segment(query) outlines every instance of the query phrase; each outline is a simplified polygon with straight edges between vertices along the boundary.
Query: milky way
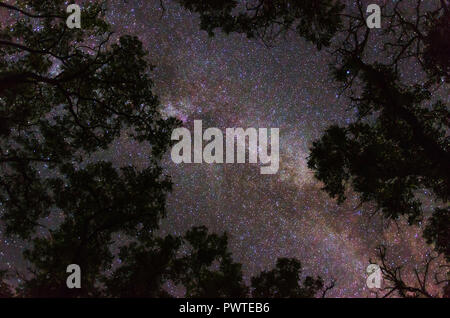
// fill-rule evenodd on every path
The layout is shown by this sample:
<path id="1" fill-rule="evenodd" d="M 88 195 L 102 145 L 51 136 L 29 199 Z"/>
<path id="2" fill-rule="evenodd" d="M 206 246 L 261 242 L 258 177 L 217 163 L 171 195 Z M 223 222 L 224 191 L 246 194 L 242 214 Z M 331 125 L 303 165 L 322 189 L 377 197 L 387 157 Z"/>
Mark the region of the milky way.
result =
<path id="1" fill-rule="evenodd" d="M 366 286 L 366 268 L 377 244 L 384 243 L 393 247 L 395 259 L 400 263 L 418 263 L 426 252 L 420 229 L 387 223 L 379 214 L 372 215 L 370 206 L 359 206 L 357 196 L 351 195 L 341 207 L 325 193 L 306 166 L 308 149 L 330 124 L 351 122 L 352 117 L 328 73 L 327 52 L 318 52 L 315 47 L 292 34 L 279 39 L 272 48 L 238 34 L 224 35 L 219 32 L 211 39 L 200 29 L 197 16 L 166 0 L 163 11 L 159 1 L 116 1 L 110 2 L 108 18 L 119 34 L 137 34 L 149 52 L 149 59 L 155 67 L 152 73 L 157 94 L 166 113 L 181 119 L 187 128 L 192 129 L 194 120 L 203 120 L 203 127 L 268 127 L 280 127 L 280 169 L 276 175 L 261 175 L 258 166 L 250 164 L 173 164 L 168 154 L 164 160 L 165 172 L 172 177 L 174 186 L 167 203 L 168 216 L 162 223 L 161 232 L 181 234 L 194 225 L 205 225 L 213 232 L 226 231 L 229 235 L 229 246 L 236 261 L 243 263 L 245 277 L 274 266 L 277 257 L 297 257 L 302 263 L 305 274 L 321 275 L 327 283 L 335 278 L 337 285 L 328 295 L 346 297 L 371 295 Z M 110 153 L 118 164 L 146 165 L 146 150 L 124 138 L 117 142 Z M 14 246 L 20 251 L 20 246 L 6 240 L 1 250 L 13 253 Z"/>

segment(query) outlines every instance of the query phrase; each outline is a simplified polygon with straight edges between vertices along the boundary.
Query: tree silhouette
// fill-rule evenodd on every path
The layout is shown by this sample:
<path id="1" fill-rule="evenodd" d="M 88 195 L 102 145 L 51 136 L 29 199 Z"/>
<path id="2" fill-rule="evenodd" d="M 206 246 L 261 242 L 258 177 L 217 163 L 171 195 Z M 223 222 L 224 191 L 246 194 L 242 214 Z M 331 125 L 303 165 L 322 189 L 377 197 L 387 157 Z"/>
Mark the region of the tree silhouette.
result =
<path id="1" fill-rule="evenodd" d="M 448 241 L 441 229 L 450 227 L 448 212 L 448 202 L 450 195 L 450 171 L 447 166 L 450 161 L 450 146 L 448 134 L 450 116 L 448 106 L 433 93 L 445 86 L 445 63 L 436 55 L 436 68 L 429 69 L 426 62 L 435 51 L 446 50 L 447 43 L 437 40 L 429 41 L 430 35 L 435 39 L 436 26 L 442 25 L 441 19 L 448 19 L 448 5 L 442 0 L 441 6 L 433 9 L 423 9 L 419 0 L 413 14 L 405 14 L 400 1 L 391 7 L 385 7 L 386 39 L 383 52 L 388 56 L 383 63 L 365 61 L 371 46 L 370 31 L 364 24 L 364 17 L 356 15 L 350 18 L 346 41 L 335 51 L 336 63 L 333 67 L 334 78 L 349 92 L 352 108 L 358 112 L 356 121 L 346 126 L 331 126 L 321 139 L 313 144 L 308 164 L 315 172 L 315 176 L 325 184 L 324 190 L 342 202 L 345 198 L 345 190 L 348 185 L 361 194 L 362 201 L 374 201 L 385 216 L 394 219 L 405 214 L 412 225 L 423 219 L 422 201 L 417 192 L 429 190 L 437 204 L 426 231 L 428 242 L 435 243 L 436 251 L 448 253 Z M 406 71 L 403 62 L 412 63 L 424 71 L 423 84 L 409 85 L 402 78 Z M 400 34 L 392 39 L 389 35 Z M 356 87 L 360 88 L 360 92 L 356 93 Z"/>
<path id="2" fill-rule="evenodd" d="M 437 252 L 445 255 L 448 263 L 450 260 L 450 233 L 448 225 L 450 224 L 450 209 L 436 208 L 431 218 L 424 231 L 424 236 L 428 244 L 433 244 L 435 247 Z"/>
<path id="3" fill-rule="evenodd" d="M 439 18 L 434 18 L 428 32 L 426 35 L 420 34 L 422 35 L 425 46 L 423 53 L 423 59 L 425 68 L 428 72 L 428 74 L 438 82 L 443 80 L 449 83 L 450 79 L 450 44 L 448 40 L 448 33 L 450 30 L 450 10 L 448 1 L 441 0 L 443 14 L 441 14 Z"/>
<path id="4" fill-rule="evenodd" d="M 15 273 L 23 280 L 13 294 L 6 280 L 6 272 L 0 271 L 0 297 L 171 297 L 166 284 L 181 285 L 187 297 L 244 297 L 250 295 L 242 277 L 241 264 L 234 262 L 228 249 L 226 235 L 209 234 L 205 227 L 193 228 L 181 237 L 170 236 L 160 237 L 156 234 L 161 218 L 165 217 L 165 198 L 171 187 L 170 179 L 161 172 L 160 159 L 170 145 L 170 134 L 180 121 L 161 117 L 159 101 L 152 91 L 153 85 L 149 73 L 153 67 L 146 61 L 146 53 L 137 37 L 123 36 L 113 41 L 114 35 L 103 17 L 104 11 L 100 3 L 85 4 L 81 29 L 69 29 L 66 25 L 65 0 L 42 1 L 26 0 L 14 6 L 0 1 L 0 7 L 7 10 L 15 20 L 0 30 L 0 199 L 6 235 L 16 235 L 30 244 L 23 254 L 28 265 L 26 273 Z M 108 149 L 113 141 L 125 135 L 149 149 L 148 164 L 143 169 L 128 165 L 120 168 L 102 157 L 101 152 Z M 80 289 L 68 289 L 66 268 L 70 263 L 79 265 L 82 272 Z M 308 287 L 310 297 L 321 286 Z"/>
<path id="5" fill-rule="evenodd" d="M 104 292 L 107 296 L 116 297 L 171 297 L 163 288 L 165 283 L 170 280 L 176 256 L 181 244 L 180 238 L 168 236 L 164 238 L 156 238 L 149 240 L 144 244 L 134 242 L 121 248 L 118 256 L 121 261 L 122 265 L 110 275 L 102 278 L 106 287 Z"/>
<path id="6" fill-rule="evenodd" d="M 113 296 L 126 297 L 166 297 L 170 296 L 163 289 L 165 283 L 170 282 L 183 287 L 185 297 L 246 297 L 247 289 L 242 280 L 241 264 L 234 263 L 227 249 L 227 235 L 208 234 L 206 227 L 195 227 L 187 232 L 183 237 L 168 236 L 163 239 L 159 238 L 149 241 L 144 244 L 133 244 L 123 247 L 118 255 L 124 264 L 110 277 L 106 278 L 107 293 Z"/>
<path id="7" fill-rule="evenodd" d="M 109 267 L 113 256 L 110 251 L 114 234 L 142 238 L 152 235 L 165 211 L 164 207 L 166 194 L 171 188 L 170 180 L 162 173 L 157 161 L 169 145 L 171 129 L 178 123 L 174 118 L 165 119 L 160 116 L 158 98 L 151 93 L 153 85 L 148 73 L 151 68 L 145 58 L 146 53 L 137 37 L 123 36 L 115 43 L 111 43 L 112 32 L 102 17 L 103 12 L 100 4 L 92 3 L 83 9 L 83 28 L 70 30 L 66 26 L 65 1 L 24 1 L 19 8 L 1 2 L 0 6 L 17 15 L 13 25 L 2 29 L 0 35 L 0 72 L 1 164 L 0 197 L 3 209 L 2 218 L 8 235 L 15 234 L 26 240 L 32 240 L 31 247 L 23 254 L 30 263 L 30 276 L 20 287 L 20 294 L 26 296 L 93 296 L 97 294 L 98 276 Z M 111 142 L 126 133 L 137 142 L 147 144 L 151 150 L 147 167 L 141 170 L 131 166 L 119 168 L 106 161 L 90 159 L 100 150 L 107 149 Z M 65 287 L 66 265 L 76 263 L 83 269 L 82 288 L 70 290 Z M 50 216 L 59 218 L 61 222 L 57 227 L 45 221 Z"/>
<path id="8" fill-rule="evenodd" d="M 233 262 L 231 255 L 227 249 L 227 235 L 218 236 L 217 234 L 208 235 L 205 227 L 194 228 L 186 233 L 184 240 L 188 246 L 188 254 L 184 256 L 176 263 L 174 267 L 176 274 L 174 281 L 182 284 L 186 289 L 186 297 L 245 297 L 247 294 L 247 289 L 242 280 L 241 264 Z"/>
<path id="9" fill-rule="evenodd" d="M 200 14 L 200 28 L 206 30 L 210 36 L 214 36 L 214 29 L 219 28 L 227 34 L 233 32 L 244 33 L 250 38 L 258 38 L 269 44 L 273 40 L 282 33 L 293 30 L 301 36 L 315 44 L 319 49 L 330 44 L 331 39 L 340 26 L 340 13 L 345 6 L 338 1 L 328 0 L 319 1 L 313 0 L 296 1 L 292 0 L 263 0 L 238 2 L 234 0 L 230 1 L 224 0 L 201 1 L 197 0 L 175 0 L 187 9 Z"/>
<path id="10" fill-rule="evenodd" d="M 381 296 L 384 298 L 394 295 L 406 298 L 433 298 L 438 296 L 439 286 L 444 286 L 443 291 L 443 297 L 449 297 L 448 293 L 448 289 L 450 281 L 446 275 L 444 266 L 436 266 L 437 255 L 427 255 L 423 268 L 416 268 L 412 269 L 410 275 L 414 279 L 405 279 L 405 276 L 408 276 L 404 266 L 399 266 L 393 265 L 393 261 L 388 259 L 387 254 L 387 249 L 384 245 L 377 247 L 377 262 L 380 266 L 383 277 L 383 285 L 381 289 Z"/>
<path id="11" fill-rule="evenodd" d="M 267 298 L 308 298 L 315 297 L 319 291 L 322 291 L 324 287 L 324 282 L 320 277 L 314 278 L 310 276 L 306 277 L 302 284 L 300 281 L 301 277 L 301 264 L 297 259 L 279 258 L 275 268 L 269 271 L 264 271 L 257 276 L 252 278 L 251 283 L 254 297 Z M 323 293 L 324 296 L 329 287 Z"/>
<path id="12" fill-rule="evenodd" d="M 434 211 L 426 216 L 427 221 L 424 231 L 424 238 L 439 253 L 443 253 L 448 263 L 450 257 L 448 231 L 450 227 L 449 209 L 450 185 L 450 140 L 448 136 L 450 113 L 447 105 L 442 99 L 448 84 L 449 68 L 448 42 L 443 35 L 449 31 L 449 4 L 441 0 L 438 6 L 424 6 L 421 1 L 416 1 L 412 11 L 403 0 L 382 7 L 384 28 L 380 37 L 374 42 L 371 29 L 366 28 L 361 1 L 355 13 L 346 16 L 344 32 L 346 36 L 333 52 L 335 60 L 332 70 L 335 80 L 339 83 L 351 102 L 350 108 L 357 111 L 356 121 L 346 126 L 331 126 L 319 141 L 314 142 L 307 166 L 316 171 L 314 176 L 324 183 L 324 190 L 341 202 L 345 199 L 345 191 L 349 186 L 359 194 L 363 202 L 374 202 L 386 218 L 396 219 L 401 215 L 407 216 L 410 224 L 417 224 L 424 219 L 423 201 L 420 192 L 430 194 L 434 201 Z M 428 291 L 427 280 L 430 264 L 435 258 L 425 259 L 426 267 L 424 277 L 420 278 L 417 271 L 413 273 L 418 279 L 413 286 L 402 277 L 400 267 L 393 268 L 385 261 L 386 251 L 381 249 L 377 257 L 381 260 L 384 280 L 391 283 L 387 296 L 394 292 L 403 297 L 429 297 L 436 294 Z M 406 79 L 409 64 L 416 68 L 415 73 L 423 72 L 422 83 L 410 85 Z M 374 63 L 368 58 L 375 45 L 382 49 L 377 53 L 384 57 Z M 436 285 L 444 287 L 443 296 L 448 296 L 448 279 L 436 280 Z"/>
<path id="13" fill-rule="evenodd" d="M 172 297 L 163 286 L 168 283 L 176 286 L 183 291 L 183 296 L 191 298 L 245 297 L 298 298 L 325 296 L 326 292 L 334 287 L 334 283 L 324 288 L 323 280 L 319 277 L 306 276 L 303 282 L 300 281 L 301 271 L 301 265 L 298 260 L 281 258 L 277 260 L 276 268 L 251 278 L 251 289 L 244 283 L 240 264 L 233 261 L 227 246 L 227 235 L 208 234 L 206 227 L 193 227 L 182 237 L 167 236 L 163 238 L 154 238 L 145 242 L 131 244 L 123 247 L 118 255 L 123 264 L 112 275 L 102 278 L 106 286 L 103 292 L 108 296 L 117 297 Z"/>
<path id="14" fill-rule="evenodd" d="M 447 0 L 436 1 L 425 4 L 421 0 L 386 2 L 382 7 L 382 29 L 378 31 L 368 28 L 366 22 L 366 9 L 360 0 L 346 8 L 337 1 L 301 1 L 245 1 L 244 6 L 239 6 L 237 2 L 214 1 L 209 4 L 194 0 L 187 1 L 179 0 L 187 9 L 200 14 L 201 28 L 213 35 L 214 28 L 219 28 L 226 33 L 233 32 L 243 33 L 250 37 L 257 35 L 264 40 L 288 31 L 297 25 L 296 33 L 319 46 L 329 46 L 332 58 L 331 73 L 350 103 L 349 108 L 357 113 L 355 121 L 345 126 L 334 125 L 328 128 L 321 139 L 313 143 L 307 166 L 315 171 L 315 177 L 324 183 L 324 190 L 340 202 L 344 202 L 346 191 L 349 187 L 360 194 L 361 202 L 374 202 L 386 218 L 395 219 L 402 215 L 407 216 L 410 223 L 415 224 L 424 219 L 422 200 L 419 192 L 431 193 L 436 207 L 428 220 L 424 235 L 428 243 L 433 244 L 437 252 L 443 253 L 449 259 L 449 246 L 448 231 L 450 225 L 448 201 L 450 196 L 449 109 L 442 97 L 448 90 L 450 58 L 448 35 L 450 31 L 450 5 Z M 407 82 L 411 64 L 417 74 L 423 73 L 422 83 L 412 85 Z M 312 26 L 306 34 L 301 26 L 306 21 Z M 317 10 L 308 10 L 313 5 Z M 324 29 L 322 25 L 330 26 Z"/>

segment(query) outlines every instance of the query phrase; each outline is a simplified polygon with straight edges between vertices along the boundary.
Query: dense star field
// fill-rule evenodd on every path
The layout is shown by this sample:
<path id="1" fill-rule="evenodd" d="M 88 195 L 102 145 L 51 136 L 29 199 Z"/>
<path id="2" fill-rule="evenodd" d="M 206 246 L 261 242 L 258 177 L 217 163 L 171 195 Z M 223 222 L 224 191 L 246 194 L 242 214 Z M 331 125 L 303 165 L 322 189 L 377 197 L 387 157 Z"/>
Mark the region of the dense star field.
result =
<path id="1" fill-rule="evenodd" d="M 162 221 L 161 232 L 181 235 L 193 225 L 205 225 L 213 232 L 229 234 L 229 246 L 236 261 L 242 263 L 245 279 L 262 270 L 272 268 L 278 257 L 295 257 L 301 261 L 306 275 L 321 275 L 327 284 L 335 279 L 336 285 L 327 295 L 336 297 L 375 296 L 366 286 L 366 269 L 377 245 L 384 244 L 389 247 L 390 257 L 397 265 L 418 266 L 432 249 L 423 242 L 421 227 L 409 226 L 404 218 L 396 222 L 386 220 L 368 204 L 360 205 L 357 194 L 349 194 L 347 201 L 340 206 L 322 190 L 322 186 L 307 167 L 307 159 L 312 142 L 320 137 L 329 125 L 350 123 L 355 115 L 346 108 L 346 99 L 340 96 L 336 84 L 330 79 L 328 67 L 329 55 L 294 34 L 286 34 L 269 47 L 256 39 L 249 39 L 240 34 L 223 35 L 220 31 L 211 39 L 205 31 L 200 30 L 198 16 L 169 1 L 149 0 L 115 0 L 108 3 L 108 21 L 113 24 L 117 34 L 136 34 L 144 44 L 154 68 L 151 74 L 155 84 L 155 93 L 159 98 L 166 114 L 180 119 L 185 127 L 192 131 L 194 120 L 202 120 L 204 129 L 214 127 L 224 130 L 231 127 L 280 128 L 280 169 L 275 175 L 261 175 L 258 164 L 173 164 L 168 152 L 164 159 L 165 173 L 171 176 L 174 187 L 167 200 L 167 217 Z M 107 158 L 121 166 L 132 163 L 138 166 L 147 165 L 147 150 L 124 136 L 115 142 L 112 148 L 98 154 L 98 158 Z M 0 242 L 0 262 L 11 269 L 25 267 L 20 255 L 24 246 L 20 240 L 2 238 Z"/>

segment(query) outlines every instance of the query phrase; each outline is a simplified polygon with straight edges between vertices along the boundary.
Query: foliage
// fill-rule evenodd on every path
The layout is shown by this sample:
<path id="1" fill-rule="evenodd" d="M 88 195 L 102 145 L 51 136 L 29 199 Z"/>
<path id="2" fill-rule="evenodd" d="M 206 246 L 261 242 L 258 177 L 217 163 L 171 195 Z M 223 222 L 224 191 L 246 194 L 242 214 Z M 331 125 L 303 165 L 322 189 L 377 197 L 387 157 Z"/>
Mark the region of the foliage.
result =
<path id="1" fill-rule="evenodd" d="M 362 202 L 374 202 L 387 219 L 396 219 L 404 214 L 412 225 L 424 220 L 424 211 L 421 193 L 431 194 L 435 207 L 424 233 L 427 242 L 434 245 L 435 250 L 449 258 L 448 230 L 450 226 L 447 214 L 450 194 L 450 140 L 448 135 L 450 114 L 445 100 L 448 87 L 450 57 L 448 36 L 450 23 L 450 9 L 448 1 L 386 1 L 381 8 L 383 29 L 377 30 L 368 28 L 366 22 L 366 8 L 360 0 L 345 9 L 342 1 L 314 1 L 315 10 L 309 12 L 311 1 L 245 1 L 245 7 L 238 6 L 237 2 L 213 1 L 211 5 L 195 0 L 178 0 L 189 10 L 200 13 L 201 27 L 212 35 L 215 28 L 221 28 L 225 33 L 238 32 L 252 37 L 256 34 L 264 40 L 288 31 L 299 20 L 297 34 L 319 46 L 329 46 L 332 60 L 330 70 L 334 81 L 342 88 L 341 95 L 347 97 L 350 110 L 357 114 L 354 121 L 344 126 L 334 125 L 328 128 L 320 139 L 313 143 L 307 165 L 315 172 L 315 177 L 324 184 L 324 190 L 341 203 L 345 200 L 345 192 L 350 188 L 359 193 Z M 412 71 L 416 76 L 416 83 L 412 84 L 405 79 L 411 78 Z M 301 26 L 306 22 L 312 27 L 305 33 Z M 319 26 L 326 24 L 330 27 L 324 29 Z"/>
<path id="2" fill-rule="evenodd" d="M 299 284 L 301 273 L 301 264 L 295 259 L 279 258 L 275 268 L 269 271 L 264 271 L 257 276 L 252 278 L 253 296 L 261 298 L 309 298 L 314 297 L 317 293 L 323 289 L 324 285 L 323 281 L 320 277 L 314 278 L 309 276 L 305 278 L 302 284 Z"/>
<path id="3" fill-rule="evenodd" d="M 186 0 L 177 0 L 182 6 L 189 10 L 200 14 L 200 28 L 206 30 L 210 36 L 214 36 L 214 29 L 219 28 L 227 34 L 234 32 L 246 34 L 250 38 L 256 37 L 268 43 L 279 35 L 293 29 L 301 36 L 313 43 L 320 49 L 329 45 L 331 39 L 340 26 L 340 19 L 339 14 L 345 6 L 340 3 L 332 0 L 317 1 L 313 0 L 296 1 L 292 0 L 269 0 L 247 1 L 240 5 L 238 1 L 216 0 L 208 1 Z"/>
<path id="4" fill-rule="evenodd" d="M 165 199 L 172 186 L 170 179 L 161 172 L 160 159 L 170 145 L 170 133 L 180 122 L 174 119 L 161 117 L 159 99 L 152 93 L 153 85 L 150 75 L 151 68 L 141 42 L 134 36 L 123 36 L 113 41 L 114 36 L 104 19 L 102 5 L 94 2 L 85 4 L 81 29 L 68 29 L 66 25 L 65 0 L 22 0 L 15 6 L 0 1 L 0 7 L 9 11 L 16 18 L 13 23 L 0 29 L 0 185 L 1 219 L 9 236 L 16 235 L 30 244 L 23 254 L 28 264 L 28 272 L 18 274 L 23 280 L 14 293 L 15 297 L 171 297 L 166 284 L 181 285 L 187 297 L 244 297 L 250 295 L 242 277 L 241 264 L 234 262 L 228 248 L 226 235 L 209 234 L 205 227 L 193 228 L 181 237 L 170 236 L 160 237 L 156 234 L 161 218 L 165 217 Z M 100 154 L 122 135 L 149 147 L 148 166 L 139 169 L 130 164 L 118 168 Z M 66 284 L 68 264 L 78 264 L 82 271 L 80 289 L 67 289 Z M 0 273 L 0 297 L 12 297 L 5 272 Z M 314 296 L 314 291 L 308 284 L 309 296 Z M 314 280 L 308 277 L 306 284 Z"/>

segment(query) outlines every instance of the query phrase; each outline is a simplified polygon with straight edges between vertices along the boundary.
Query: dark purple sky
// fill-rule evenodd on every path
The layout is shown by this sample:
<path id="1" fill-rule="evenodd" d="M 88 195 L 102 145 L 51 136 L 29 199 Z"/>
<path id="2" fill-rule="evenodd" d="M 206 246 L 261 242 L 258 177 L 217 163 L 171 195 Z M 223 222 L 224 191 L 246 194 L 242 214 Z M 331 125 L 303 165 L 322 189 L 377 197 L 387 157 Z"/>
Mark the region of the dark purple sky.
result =
<path id="1" fill-rule="evenodd" d="M 229 244 L 236 261 L 242 262 L 245 276 L 273 267 L 278 257 L 296 257 L 302 262 L 305 273 L 321 275 L 328 283 L 332 277 L 338 281 L 330 296 L 368 296 L 365 270 L 377 244 L 383 243 L 390 246 L 398 263 L 415 264 L 421 260 L 426 251 L 419 229 L 407 227 L 400 221 L 400 227 L 386 222 L 378 215 L 370 217 L 370 207 L 358 207 L 357 197 L 350 195 L 348 201 L 340 207 L 324 193 L 305 165 L 309 147 L 331 123 L 344 123 L 351 120 L 352 114 L 346 111 L 345 98 L 337 99 L 337 90 L 327 73 L 327 52 L 319 52 L 296 35 L 288 35 L 269 49 L 259 42 L 236 34 L 225 36 L 218 32 L 215 38 L 208 38 L 206 32 L 199 30 L 197 17 L 168 0 L 164 1 L 166 12 L 162 11 L 158 0 L 116 0 L 111 2 L 109 18 L 118 33 L 137 34 L 149 51 L 149 58 L 155 66 L 153 73 L 155 89 L 166 112 L 183 120 L 187 128 L 192 129 L 194 120 L 203 120 L 203 128 L 214 127 L 224 129 L 230 127 L 280 128 L 280 171 L 274 175 L 261 175 L 258 166 L 249 164 L 186 164 L 174 165 L 168 155 L 165 160 L 166 173 L 172 176 L 175 187 L 167 202 L 168 216 L 163 222 L 162 232 L 183 234 L 192 225 L 206 225 L 212 231 L 229 233 Z M 123 138 L 105 156 L 111 156 L 116 163 L 145 165 L 147 153 L 144 148 Z M 20 242 L 4 238 L 0 245 L 0 262 L 8 262 L 13 268 L 21 249 Z"/>

